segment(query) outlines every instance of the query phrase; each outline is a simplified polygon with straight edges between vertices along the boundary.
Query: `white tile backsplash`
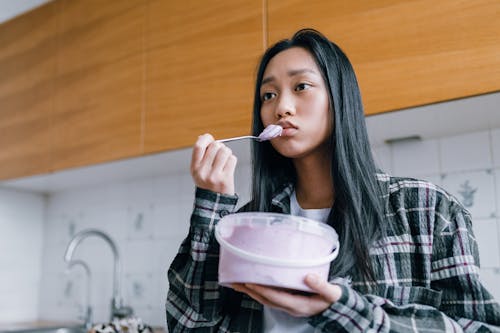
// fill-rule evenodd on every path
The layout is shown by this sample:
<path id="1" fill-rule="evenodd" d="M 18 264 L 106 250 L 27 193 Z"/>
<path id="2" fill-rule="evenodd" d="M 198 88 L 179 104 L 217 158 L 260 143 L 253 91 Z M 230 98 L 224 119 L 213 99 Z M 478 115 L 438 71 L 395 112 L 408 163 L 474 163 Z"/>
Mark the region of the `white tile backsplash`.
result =
<path id="1" fill-rule="evenodd" d="M 174 202 L 168 202 L 164 204 L 156 206 L 153 214 L 154 232 L 154 239 L 170 239 L 174 237 L 180 238 L 188 234 L 189 226 L 190 208 Z"/>
<path id="2" fill-rule="evenodd" d="M 175 204 L 181 205 L 187 203 L 192 203 L 193 197 L 194 197 L 195 187 L 194 183 L 190 175 L 189 170 L 186 170 L 182 173 L 177 172 L 167 177 L 158 177 L 154 178 L 152 186 L 152 202 L 161 206 L 165 205 L 167 203 L 172 205 Z"/>
<path id="3" fill-rule="evenodd" d="M 495 184 L 496 184 L 495 188 L 496 202 L 496 216 L 500 218 L 500 168 L 498 168 L 494 170 Z"/>
<path id="4" fill-rule="evenodd" d="M 155 209 L 155 205 L 151 203 L 143 203 L 129 204 L 127 208 L 126 228 L 127 228 L 127 240 L 148 239 L 152 239 L 154 234 L 154 220 L 153 218 Z"/>
<path id="5" fill-rule="evenodd" d="M 64 260 L 64 255 L 66 248 L 66 244 L 58 242 L 45 243 L 43 251 L 42 261 L 43 271 L 44 274 L 42 278 L 48 273 L 53 274 L 63 272 L 66 267 Z"/>
<path id="6" fill-rule="evenodd" d="M 447 172 L 470 170 L 492 168 L 492 161 L 490 139 L 490 135 L 489 131 L 481 131 L 441 139 L 440 141 L 441 167 Z"/>
<path id="7" fill-rule="evenodd" d="M 56 243 L 66 245 L 76 233 L 84 228 L 84 214 L 81 212 L 72 212 L 67 210 L 53 214 L 52 213 L 49 217 L 46 224 L 45 235 L 49 238 L 51 243 Z"/>
<path id="8" fill-rule="evenodd" d="M 111 272 L 104 273 L 102 272 L 97 272 L 92 274 L 91 296 L 92 300 L 92 305 L 94 309 L 95 318 L 96 322 L 105 322 L 109 321 L 110 313 L 110 308 L 111 300 L 113 293 L 113 277 Z M 124 275 L 123 272 L 120 278 L 120 288 L 122 297 L 124 297 Z"/>
<path id="9" fill-rule="evenodd" d="M 442 185 L 446 190 L 452 194 L 471 212 L 473 219 L 483 218 L 493 218 L 496 216 L 495 205 L 495 179 L 493 171 L 490 169 L 486 169 L 479 171 L 454 173 L 444 174 L 442 181 Z"/>
<path id="10" fill-rule="evenodd" d="M 135 273 L 150 272 L 156 269 L 156 265 L 158 265 L 160 254 L 155 252 L 155 242 L 148 240 L 137 240 L 135 241 L 130 241 L 125 244 L 122 249 L 123 257 L 123 262 L 124 272 L 131 273 Z"/>
<path id="11" fill-rule="evenodd" d="M 158 327 L 166 327 L 166 310 L 163 301 L 161 306 L 150 308 L 138 308 L 134 309 L 136 312 L 137 316 L 142 317 L 143 321 L 153 326 Z"/>
<path id="12" fill-rule="evenodd" d="M 186 238 L 187 234 L 179 238 L 173 238 L 169 240 L 160 241 L 155 243 L 155 253 L 158 254 L 158 260 L 156 264 L 153 268 L 154 272 L 160 275 L 162 279 L 165 283 L 168 283 L 167 278 L 167 273 L 168 269 L 180 247 L 182 241 Z"/>
<path id="13" fill-rule="evenodd" d="M 480 263 L 482 268 L 496 268 L 500 267 L 500 257 L 499 234 L 497 219 L 488 219 L 484 220 L 480 219 L 473 220 L 473 230 L 478 244 L 480 256 Z"/>
<path id="14" fill-rule="evenodd" d="M 393 173 L 392 164 L 392 153 L 391 146 L 385 144 L 375 147 L 373 147 L 372 152 L 375 161 L 378 167 L 384 172 L 391 174 Z"/>
<path id="15" fill-rule="evenodd" d="M 138 308 L 143 307 L 151 309 L 160 305 L 159 300 L 155 295 L 157 294 L 157 277 L 152 273 L 137 273 L 133 274 L 126 274 L 124 281 L 124 291 L 125 289 L 124 298 L 128 304 L 134 308 Z"/>
<path id="16" fill-rule="evenodd" d="M 481 268 L 480 271 L 480 277 L 483 283 L 483 284 L 486 288 L 493 296 L 497 301 L 500 300 L 500 269 L 498 268 Z"/>
<path id="17" fill-rule="evenodd" d="M 495 167 L 500 167 L 500 128 L 491 131 L 491 141 L 493 156 L 493 162 Z"/>
<path id="18" fill-rule="evenodd" d="M 78 318 L 82 313 L 85 302 L 85 285 L 81 274 L 75 273 L 66 274 L 65 271 L 54 273 L 45 273 L 44 271 L 40 292 L 42 303 L 39 310 L 40 318 L 47 320 L 65 321 L 69 318 Z"/>
<path id="19" fill-rule="evenodd" d="M 96 228 L 106 232 L 117 242 L 122 264 L 122 293 L 125 301 L 137 309 L 136 314 L 144 314 L 144 319 L 154 324 L 163 326 L 165 322 L 164 304 L 168 286 L 167 277 L 167 270 L 188 230 L 194 195 L 194 186 L 188 170 L 181 174 L 177 172 L 168 177 L 156 177 L 94 188 L 74 191 L 68 191 L 51 196 L 48 205 L 49 214 L 46 241 L 52 245 L 46 247 L 44 261 L 44 273 L 54 276 L 61 273 L 65 266 L 62 260 L 64 250 L 72 235 L 79 231 L 90 228 Z M 111 296 L 112 284 L 112 265 L 113 259 L 109 246 L 100 239 L 92 237 L 82 241 L 75 252 L 75 257 L 84 260 L 91 268 L 93 285 L 92 289 L 93 307 L 104 313 L 100 314 L 102 321 L 110 315 L 108 307 Z M 250 192 L 250 168 L 248 162 L 238 163 L 236 187 L 242 203 L 248 200 Z M 63 302 L 60 290 L 54 293 L 42 292 L 42 302 L 54 304 L 40 311 L 48 318 L 57 318 L 72 315 L 79 309 L 68 310 L 62 315 L 57 314 L 58 308 L 57 304 Z M 98 193 L 99 200 L 85 196 L 92 196 L 94 191 Z M 42 283 L 51 284 L 44 278 Z"/>
<path id="20" fill-rule="evenodd" d="M 105 323 L 110 321 L 110 312 L 111 314 L 110 307 L 110 303 L 102 303 L 93 306 L 94 320 L 94 322 L 99 323 Z M 127 304 L 125 303 L 125 305 L 129 305 Z"/>
<path id="21" fill-rule="evenodd" d="M 397 176 L 409 176 L 416 177 L 429 174 L 438 174 L 440 169 L 439 158 L 439 145 L 438 140 L 424 140 L 422 141 L 414 141 L 395 143 L 391 145 L 392 149 L 393 174 Z"/>

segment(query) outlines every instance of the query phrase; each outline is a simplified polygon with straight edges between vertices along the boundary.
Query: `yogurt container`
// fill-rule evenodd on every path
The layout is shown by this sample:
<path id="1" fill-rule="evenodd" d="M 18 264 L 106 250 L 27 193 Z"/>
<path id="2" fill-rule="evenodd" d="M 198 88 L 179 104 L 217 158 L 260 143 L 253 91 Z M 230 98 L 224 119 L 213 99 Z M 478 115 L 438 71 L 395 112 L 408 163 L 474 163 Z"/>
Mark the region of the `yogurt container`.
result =
<path id="1" fill-rule="evenodd" d="M 332 227 L 324 223 L 301 217 L 276 213 L 248 212 L 227 215 L 220 220 L 215 228 L 215 236 L 220 245 L 219 273 L 219 284 L 228 287 L 233 283 L 253 283 L 308 292 L 312 291 L 304 282 L 305 276 L 310 273 L 316 273 L 322 280 L 327 280 L 331 261 L 335 259 L 339 250 L 338 235 Z"/>

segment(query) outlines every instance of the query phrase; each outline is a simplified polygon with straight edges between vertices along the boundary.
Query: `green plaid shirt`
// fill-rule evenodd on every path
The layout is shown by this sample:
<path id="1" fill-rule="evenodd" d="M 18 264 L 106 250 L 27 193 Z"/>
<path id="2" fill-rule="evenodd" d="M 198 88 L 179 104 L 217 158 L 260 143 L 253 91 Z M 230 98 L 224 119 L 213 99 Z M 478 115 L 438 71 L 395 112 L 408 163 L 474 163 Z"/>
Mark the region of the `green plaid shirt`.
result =
<path id="1" fill-rule="evenodd" d="M 323 312 L 310 318 L 308 323 L 319 332 L 500 332 L 500 307 L 480 282 L 478 248 L 472 231 L 470 215 L 455 198 L 431 183 L 405 178 L 390 177 L 385 174 L 378 174 L 377 178 L 384 190 L 385 210 L 387 229 L 385 236 L 376 242 L 370 250 L 370 255 L 375 272 L 376 282 L 370 285 L 353 277 L 351 284 L 344 279 L 330 279 L 342 287 L 342 297 Z M 222 216 L 235 211 L 238 196 L 229 196 L 197 188 L 189 235 L 182 244 L 168 272 L 170 286 L 166 303 L 167 319 L 169 332 L 262 332 L 262 305 L 248 297 L 218 285 L 218 263 L 219 247 L 214 237 L 214 227 Z M 293 186 L 287 186 L 272 200 L 274 211 L 288 214 L 290 210 L 290 196 Z M 236 303 L 231 304 L 232 311 L 227 310 L 227 294 L 238 294 Z"/>

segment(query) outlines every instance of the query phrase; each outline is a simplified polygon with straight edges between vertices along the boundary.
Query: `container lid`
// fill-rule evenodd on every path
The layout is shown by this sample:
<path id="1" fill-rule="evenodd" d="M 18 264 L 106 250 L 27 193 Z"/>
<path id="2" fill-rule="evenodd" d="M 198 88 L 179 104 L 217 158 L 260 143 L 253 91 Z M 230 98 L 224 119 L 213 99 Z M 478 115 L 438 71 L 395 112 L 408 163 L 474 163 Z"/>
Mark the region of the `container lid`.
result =
<path id="1" fill-rule="evenodd" d="M 215 235 L 216 239 L 223 248 L 240 257 L 260 263 L 278 266 L 295 267 L 310 267 L 323 265 L 330 262 L 335 259 L 338 254 L 339 248 L 338 236 L 334 228 L 324 223 L 298 216 L 277 213 L 257 212 L 247 212 L 227 215 L 220 220 L 215 228 Z M 267 226 L 271 228 L 276 226 L 283 227 L 326 238 L 332 243 L 332 252 L 325 256 L 308 259 L 286 259 L 273 257 L 251 252 L 241 248 L 233 244 L 227 240 L 235 230 L 242 226 L 251 227 L 265 227 Z"/>

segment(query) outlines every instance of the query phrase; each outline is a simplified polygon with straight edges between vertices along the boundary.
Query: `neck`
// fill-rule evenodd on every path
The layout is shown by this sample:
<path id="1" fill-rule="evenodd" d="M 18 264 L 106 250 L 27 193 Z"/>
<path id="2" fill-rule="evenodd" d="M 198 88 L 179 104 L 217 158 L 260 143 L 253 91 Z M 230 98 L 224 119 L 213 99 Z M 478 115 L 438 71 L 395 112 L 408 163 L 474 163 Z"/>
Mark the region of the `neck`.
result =
<path id="1" fill-rule="evenodd" d="M 333 181 L 331 173 L 331 162 L 327 154 L 316 154 L 316 155 L 301 159 L 293 160 L 297 175 L 297 181 L 295 189 L 298 203 L 303 209 L 312 209 L 329 208 L 333 206 L 334 198 L 334 190 Z"/>

